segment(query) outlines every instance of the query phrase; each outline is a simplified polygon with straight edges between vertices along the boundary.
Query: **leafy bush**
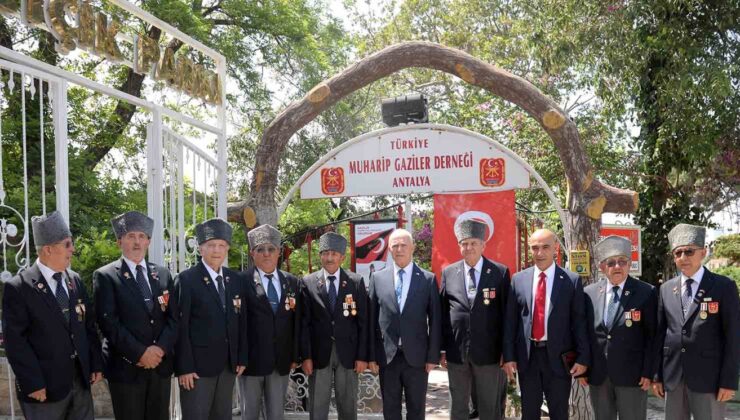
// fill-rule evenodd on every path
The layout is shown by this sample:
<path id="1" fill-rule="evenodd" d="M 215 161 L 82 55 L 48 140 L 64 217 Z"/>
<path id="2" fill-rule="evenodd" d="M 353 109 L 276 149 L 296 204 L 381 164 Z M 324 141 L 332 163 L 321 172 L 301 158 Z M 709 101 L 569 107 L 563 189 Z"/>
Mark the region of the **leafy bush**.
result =
<path id="1" fill-rule="evenodd" d="M 89 294 L 92 298 L 92 275 L 95 270 L 121 257 L 121 252 L 117 245 L 113 233 L 108 229 L 100 231 L 96 228 L 91 228 L 85 235 L 75 238 L 75 247 L 76 249 L 71 266 L 73 270 L 79 273 Z"/>
<path id="2" fill-rule="evenodd" d="M 728 258 L 732 264 L 740 263 L 740 234 L 730 234 L 732 235 L 727 235 L 717 238 L 714 244 L 713 252 L 715 257 L 724 258 Z"/>
<path id="3" fill-rule="evenodd" d="M 713 271 L 718 274 L 726 276 L 734 280 L 737 285 L 740 291 L 740 267 L 734 266 L 728 266 L 722 267 Z"/>

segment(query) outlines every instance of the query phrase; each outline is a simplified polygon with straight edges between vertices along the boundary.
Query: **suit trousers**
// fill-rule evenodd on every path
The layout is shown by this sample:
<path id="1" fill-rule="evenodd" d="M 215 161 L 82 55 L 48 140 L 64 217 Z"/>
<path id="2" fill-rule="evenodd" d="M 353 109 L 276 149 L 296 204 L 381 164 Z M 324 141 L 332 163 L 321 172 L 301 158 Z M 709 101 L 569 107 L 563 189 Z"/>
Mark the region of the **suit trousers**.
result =
<path id="1" fill-rule="evenodd" d="M 568 420 L 569 399 L 571 387 L 571 376 L 563 377 L 556 375 L 550 364 L 546 347 L 536 347 L 532 346 L 530 352 L 529 368 L 525 371 L 520 371 L 519 378 L 521 391 L 522 413 L 522 420 L 533 420 L 540 419 L 543 394 L 546 399 L 551 420 Z"/>
<path id="2" fill-rule="evenodd" d="M 190 390 L 186 390 L 180 386 L 180 395 L 182 414 L 182 420 L 232 420 L 232 410 L 233 390 L 236 376 L 227 365 L 224 370 L 218 376 L 210 377 L 205 377 L 195 380 L 195 387 Z"/>
<path id="3" fill-rule="evenodd" d="M 608 377 L 601 385 L 595 386 L 590 384 L 590 398 L 595 415 L 595 420 L 615 420 L 619 417 L 620 420 L 645 420 L 647 417 L 647 392 L 643 390 L 638 386 L 631 387 L 615 386 Z"/>
<path id="4" fill-rule="evenodd" d="M 108 381 L 115 418 L 119 420 L 168 420 L 170 416 L 169 410 L 171 387 L 171 377 L 161 377 L 154 369 L 146 371 L 146 377 L 143 382 L 129 383 L 114 382 Z"/>
<path id="5" fill-rule="evenodd" d="M 77 362 L 74 373 L 72 389 L 68 395 L 61 400 L 54 402 L 32 403 L 21 401 L 20 403 L 24 416 L 28 420 L 92 420 L 94 416 L 93 403 L 90 389 L 85 387 L 82 381 L 84 380 L 89 382 L 87 378 L 82 378 L 80 362 Z"/>
<path id="6" fill-rule="evenodd" d="M 328 420 L 332 387 L 333 381 L 338 416 L 338 420 L 357 420 L 356 406 L 358 387 L 358 374 L 352 369 L 347 369 L 340 363 L 336 350 L 336 345 L 333 345 L 329 365 L 322 369 L 315 370 L 309 379 L 310 420 Z"/>
<path id="7" fill-rule="evenodd" d="M 239 381 L 239 388 L 241 407 L 241 416 L 242 420 L 258 420 L 262 411 L 263 399 L 264 397 L 265 409 L 264 418 L 267 420 L 282 420 L 284 416 L 285 395 L 287 390 L 289 375 L 280 375 L 276 370 L 272 374 L 265 376 L 240 376 Z"/>
<path id="8" fill-rule="evenodd" d="M 401 349 L 398 350 L 390 363 L 380 368 L 380 381 L 383 404 L 383 414 L 385 420 L 402 420 L 402 397 L 405 397 L 407 420 L 421 420 L 425 418 L 425 407 L 428 376 L 424 366 L 416 367 L 409 365 Z"/>
<path id="9" fill-rule="evenodd" d="M 469 403 L 473 386 L 476 390 L 477 407 L 481 420 L 501 419 L 503 412 L 501 393 L 505 392 L 505 383 L 501 378 L 504 374 L 498 364 L 488 365 L 476 365 L 468 360 L 461 364 L 447 362 L 451 400 L 451 419 L 456 420 L 467 420 L 469 415 Z"/>
<path id="10" fill-rule="evenodd" d="M 699 393 L 689 390 L 685 382 L 683 380 L 675 390 L 665 392 L 665 420 L 689 420 L 693 416 L 693 420 L 722 420 L 725 418 L 726 402 L 716 402 L 716 394 L 708 393 Z"/>

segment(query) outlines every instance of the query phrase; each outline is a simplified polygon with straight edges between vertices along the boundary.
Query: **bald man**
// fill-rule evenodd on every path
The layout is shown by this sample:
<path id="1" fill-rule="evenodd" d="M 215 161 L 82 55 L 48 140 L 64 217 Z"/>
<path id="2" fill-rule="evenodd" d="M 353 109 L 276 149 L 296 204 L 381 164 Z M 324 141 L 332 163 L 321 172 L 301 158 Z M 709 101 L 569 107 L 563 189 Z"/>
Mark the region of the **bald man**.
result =
<path id="1" fill-rule="evenodd" d="M 584 374 L 590 362 L 590 351 L 586 326 L 585 300 L 581 281 L 578 275 L 559 267 L 555 262 L 558 246 L 557 236 L 545 228 L 534 232 L 528 240 L 535 265 L 514 275 L 507 302 L 507 311 L 504 336 L 504 370 L 511 381 L 518 371 L 521 394 L 523 420 L 539 419 L 544 393 L 551 420 L 568 420 L 568 403 L 572 378 Z M 569 368 L 564 367 L 563 358 L 564 354 L 573 355 L 575 363 Z"/>

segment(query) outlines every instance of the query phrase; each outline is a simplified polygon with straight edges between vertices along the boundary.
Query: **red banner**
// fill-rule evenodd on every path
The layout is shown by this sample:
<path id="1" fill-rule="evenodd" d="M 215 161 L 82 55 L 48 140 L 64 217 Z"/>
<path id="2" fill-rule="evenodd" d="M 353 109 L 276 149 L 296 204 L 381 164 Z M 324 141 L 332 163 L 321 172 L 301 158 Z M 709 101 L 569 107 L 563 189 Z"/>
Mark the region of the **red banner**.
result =
<path id="1" fill-rule="evenodd" d="M 484 252 L 484 256 L 508 266 L 512 274 L 516 268 L 517 260 L 515 194 L 513 190 L 499 192 L 458 194 L 434 194 L 434 225 L 432 259 L 432 267 L 439 281 L 442 268 L 453 262 L 460 260 L 461 256 L 458 244 L 454 232 L 454 223 L 467 219 L 475 219 L 488 224 L 487 240 Z"/>

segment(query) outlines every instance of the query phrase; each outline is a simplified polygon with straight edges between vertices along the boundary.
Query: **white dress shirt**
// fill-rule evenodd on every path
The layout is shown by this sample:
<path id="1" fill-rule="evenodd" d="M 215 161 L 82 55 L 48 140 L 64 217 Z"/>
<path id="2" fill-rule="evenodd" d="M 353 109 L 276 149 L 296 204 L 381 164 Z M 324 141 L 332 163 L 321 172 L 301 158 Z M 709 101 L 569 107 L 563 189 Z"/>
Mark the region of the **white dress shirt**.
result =
<path id="1" fill-rule="evenodd" d="M 272 275 L 272 283 L 275 288 L 277 292 L 278 302 L 280 302 L 281 298 L 281 291 L 280 280 L 278 274 L 276 270 L 271 273 L 266 273 L 258 268 L 256 268 L 260 275 L 262 284 L 266 295 L 268 295 L 269 285 L 270 280 L 266 277 L 268 274 Z"/>
<path id="2" fill-rule="evenodd" d="M 542 341 L 547 340 L 548 334 L 548 323 L 549 311 L 554 280 L 555 270 L 555 263 L 553 262 L 544 272 L 546 276 L 546 295 L 544 317 L 545 333 L 541 340 Z M 535 264 L 534 269 L 534 277 L 532 285 L 532 303 L 533 309 L 532 314 L 532 318 L 534 321 L 534 314 L 538 287 L 541 271 Z"/>
<path id="3" fill-rule="evenodd" d="M 220 267 L 218 273 L 212 269 L 209 265 L 204 263 L 203 265 L 205 266 L 212 280 L 213 287 L 215 288 L 218 293 L 218 285 L 216 280 L 217 276 L 221 276 L 223 280 L 223 277 L 222 270 Z M 225 283 L 224 285 L 224 291 L 225 289 Z"/>
<path id="4" fill-rule="evenodd" d="M 616 286 L 607 280 L 607 292 L 605 297 L 604 310 L 604 325 L 609 326 L 608 311 L 609 304 L 613 298 L 614 292 L 612 287 Z M 617 285 L 615 285 L 619 287 L 617 293 L 621 305 L 621 299 L 626 281 L 626 279 Z"/>
<path id="5" fill-rule="evenodd" d="M 400 268 L 394 263 L 394 276 L 393 287 L 395 292 L 396 285 L 398 281 L 398 275 L 399 271 L 404 270 L 402 289 L 401 300 L 399 307 L 401 313 L 402 312 L 407 298 L 412 275 L 413 275 L 413 262 L 409 263 L 406 267 Z"/>
<path id="6" fill-rule="evenodd" d="M 469 273 L 471 267 L 463 260 L 464 267 L 465 287 L 466 293 L 469 299 L 473 299 L 475 296 L 468 293 L 470 289 L 471 285 L 471 281 Z M 475 285 L 476 291 L 480 281 L 481 273 L 482 272 L 483 258 L 481 257 L 478 261 L 473 268 L 474 269 Z"/>
<path id="7" fill-rule="evenodd" d="M 682 272 L 681 277 L 681 297 L 685 296 L 686 292 L 686 279 L 691 278 L 693 281 L 691 285 L 691 295 L 693 300 L 699 288 L 700 283 L 704 274 L 705 270 L 703 266 L 699 266 L 701 267 L 692 275 L 690 277 L 685 275 Z"/>
<path id="8" fill-rule="evenodd" d="M 137 265 L 142 267 L 144 276 L 145 276 L 146 284 L 151 292 L 151 286 L 149 283 L 150 280 L 148 275 L 148 271 L 146 263 L 144 258 L 138 265 L 124 256 L 123 257 L 124 261 L 135 278 L 136 274 L 136 269 Z"/>
<path id="9" fill-rule="evenodd" d="M 56 295 L 57 281 L 52 277 L 57 272 L 42 263 L 37 258 L 36 263 L 45 279 L 51 290 L 52 294 Z M 61 281 L 63 289 L 67 292 L 67 296 L 69 297 L 69 291 L 65 281 Z M 62 279 L 66 279 L 66 272 L 62 271 Z"/>
<path id="10" fill-rule="evenodd" d="M 339 284 L 340 270 L 338 270 L 334 273 L 332 274 L 328 273 L 324 268 L 323 271 L 324 277 L 326 281 L 325 288 L 326 286 L 327 293 L 329 293 L 330 287 L 330 283 L 334 283 L 335 289 L 338 294 Z M 333 282 L 329 282 L 329 276 L 334 276 L 335 278 Z"/>

